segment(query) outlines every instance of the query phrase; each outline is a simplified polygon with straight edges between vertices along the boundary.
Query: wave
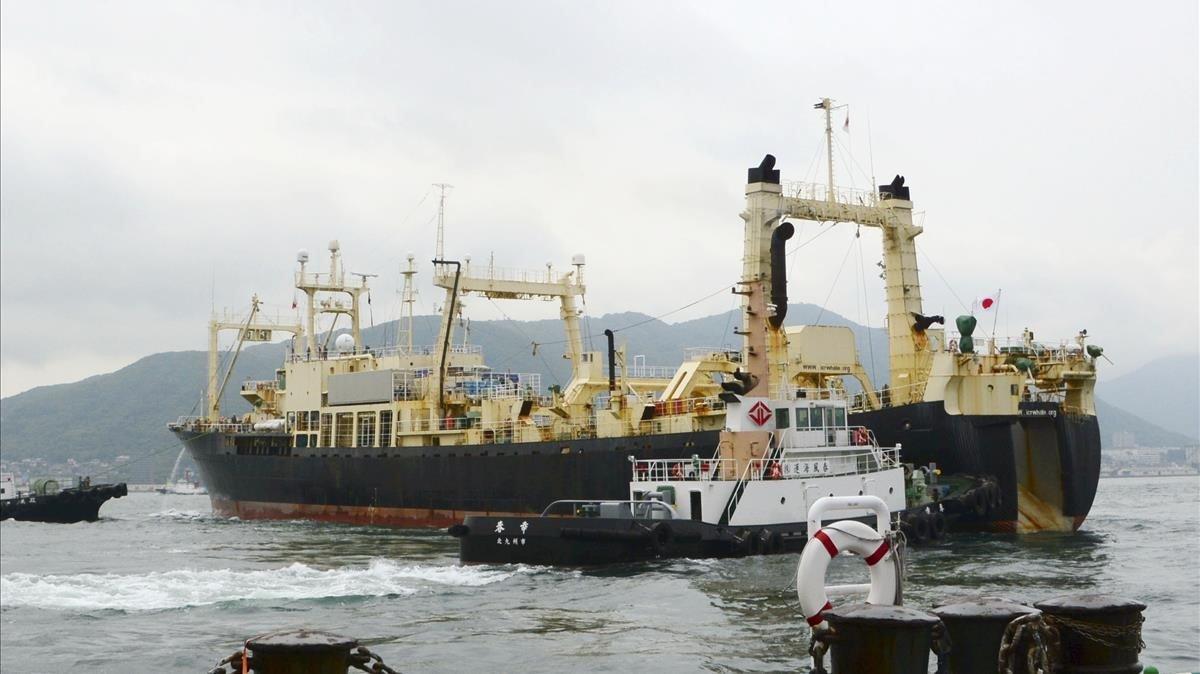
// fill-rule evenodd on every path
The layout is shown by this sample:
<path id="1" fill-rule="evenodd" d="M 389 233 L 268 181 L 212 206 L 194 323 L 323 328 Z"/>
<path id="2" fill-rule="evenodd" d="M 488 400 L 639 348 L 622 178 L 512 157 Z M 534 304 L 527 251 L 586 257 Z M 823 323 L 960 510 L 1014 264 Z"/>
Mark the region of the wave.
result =
<path id="1" fill-rule="evenodd" d="M 148 611 L 208 605 L 236 601 L 289 601 L 355 597 L 402 596 L 416 594 L 424 584 L 474 587 L 500 582 L 531 569 L 527 567 L 494 568 L 449 566 L 401 566 L 389 560 L 374 560 L 365 567 L 350 567 L 322 570 L 299 563 L 277 569 L 238 571 L 229 569 L 207 570 L 179 570 L 128 575 L 106 574 L 43 575 L 20 573 L 5 574 L 0 579 L 0 608 L 30 607 L 78 611 L 99 610 Z"/>
<path id="2" fill-rule="evenodd" d="M 144 518 L 151 519 L 166 519 L 192 521 L 196 521 L 210 518 L 212 514 L 194 510 L 178 510 L 174 508 L 170 508 L 166 510 L 147 514 Z"/>

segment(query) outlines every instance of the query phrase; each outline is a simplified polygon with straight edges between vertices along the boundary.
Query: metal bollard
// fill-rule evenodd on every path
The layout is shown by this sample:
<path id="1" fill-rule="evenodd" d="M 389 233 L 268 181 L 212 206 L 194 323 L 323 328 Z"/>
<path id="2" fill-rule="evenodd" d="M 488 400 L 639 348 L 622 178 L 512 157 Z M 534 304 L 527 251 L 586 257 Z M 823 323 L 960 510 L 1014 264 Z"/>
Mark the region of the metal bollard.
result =
<path id="1" fill-rule="evenodd" d="M 856 604 L 825 611 L 824 615 L 830 626 L 829 633 L 822 638 L 830 644 L 832 674 L 925 674 L 928 670 L 929 656 L 933 640 L 932 628 L 940 622 L 935 615 L 905 607 L 862 604 Z"/>
<path id="2" fill-rule="evenodd" d="M 1104 595 L 1093 594 L 1060 597 L 1036 603 L 1035 607 L 1043 612 L 1047 624 L 1058 630 L 1061 646 L 1061 672 L 1068 673 L 1111 674 L 1137 674 L 1143 670 L 1137 656 L 1144 647 L 1141 637 L 1142 611 L 1147 607 L 1138 601 Z"/>
<path id="3" fill-rule="evenodd" d="M 349 669 L 351 651 L 358 646 L 358 640 L 323 632 L 300 629 L 273 633 L 247 640 L 246 645 L 255 674 L 346 674 Z"/>
<path id="4" fill-rule="evenodd" d="M 945 671 L 951 674 L 979 674 L 999 671 L 999 652 L 1008 626 L 1015 619 L 1025 615 L 1039 613 L 1036 609 L 1008 601 L 983 599 L 974 601 L 964 601 L 934 608 L 933 612 L 941 619 L 949 635 L 953 648 L 942 661 L 946 669 L 939 667 L 939 672 Z"/>
<path id="5" fill-rule="evenodd" d="M 354 639 L 303 628 L 272 633 L 247 640 L 242 648 L 221 661 L 208 674 L 243 674 L 248 671 L 257 674 L 347 674 L 350 667 L 375 674 L 399 674 L 395 670 L 387 666 L 380 657 Z"/>

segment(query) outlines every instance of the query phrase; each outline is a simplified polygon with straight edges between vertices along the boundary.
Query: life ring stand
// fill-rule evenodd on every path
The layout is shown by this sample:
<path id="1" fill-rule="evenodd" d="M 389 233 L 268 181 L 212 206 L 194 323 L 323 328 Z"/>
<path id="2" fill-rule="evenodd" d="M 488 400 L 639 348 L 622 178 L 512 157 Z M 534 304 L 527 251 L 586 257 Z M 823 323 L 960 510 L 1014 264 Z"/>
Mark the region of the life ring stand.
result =
<path id="1" fill-rule="evenodd" d="M 797 592 L 801 609 L 808 625 L 816 632 L 827 627 L 823 613 L 832 607 L 825 588 L 825 577 L 830 561 L 842 552 L 852 552 L 862 557 L 869 568 L 870 588 L 866 601 L 870 604 L 895 605 L 899 580 L 889 541 L 874 528 L 856 520 L 842 520 L 821 528 L 811 537 L 803 550 L 797 570 Z"/>

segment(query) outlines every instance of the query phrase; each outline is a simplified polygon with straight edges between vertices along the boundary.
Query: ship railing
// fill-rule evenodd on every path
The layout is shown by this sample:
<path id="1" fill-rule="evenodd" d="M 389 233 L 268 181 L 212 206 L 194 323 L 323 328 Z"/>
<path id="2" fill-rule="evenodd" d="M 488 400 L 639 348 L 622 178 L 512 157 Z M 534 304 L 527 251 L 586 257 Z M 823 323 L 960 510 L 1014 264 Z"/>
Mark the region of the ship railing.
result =
<path id="1" fill-rule="evenodd" d="M 248 380 L 242 383 L 241 388 L 242 391 L 251 391 L 274 390 L 278 389 L 278 381 L 273 379 L 269 380 Z"/>
<path id="2" fill-rule="evenodd" d="M 253 428 L 252 424 L 228 420 L 210 421 L 202 417 L 190 416 L 181 416 L 174 422 L 168 423 L 169 430 L 184 430 L 204 432 L 216 432 L 239 433 L 250 432 Z"/>
<path id="3" fill-rule="evenodd" d="M 819 201 L 827 201 L 830 193 L 828 184 L 797 181 L 781 181 L 782 194 L 786 197 Z M 870 190 L 835 186 L 833 193 L 835 203 L 859 206 L 878 206 L 878 196 L 874 190 Z"/>
<path id="4" fill-rule="evenodd" d="M 766 459 L 754 459 L 749 462 L 744 479 L 750 481 L 815 478 L 873 473 L 899 465 L 899 448 L 873 448 L 869 450 L 797 457 Z"/>
<path id="5" fill-rule="evenodd" d="M 573 278 L 574 270 L 557 270 L 550 267 L 539 269 L 528 269 L 499 267 L 488 265 L 472 265 L 468 263 L 462 266 L 462 276 L 467 278 L 485 280 L 525 283 L 550 284 L 558 284 L 563 282 L 563 276 L 571 274 Z M 439 269 L 438 276 L 444 282 L 453 280 L 453 274 L 442 274 Z M 573 279 L 572 283 L 578 283 Z"/>
<path id="6" fill-rule="evenodd" d="M 699 414 L 726 409 L 726 403 L 717 396 L 691 398 L 654 401 L 654 417 L 660 417 L 691 414 L 695 413 Z"/>
<path id="7" fill-rule="evenodd" d="M 866 393 L 858 393 L 851 396 L 849 405 L 851 413 L 856 413 L 906 404 L 923 399 L 928 381 L 916 383 L 893 389 L 887 386 L 874 391 L 879 406 L 873 406 Z"/>
<path id="8" fill-rule="evenodd" d="M 447 393 L 459 394 L 471 399 L 491 399 L 508 398 L 537 399 L 542 386 L 541 373 L 523 373 L 483 371 L 447 377 Z"/>
<path id="9" fill-rule="evenodd" d="M 339 274 L 335 276 L 328 273 L 310 272 L 298 272 L 295 273 L 295 283 L 296 287 L 307 286 L 338 287 L 353 288 L 366 288 L 367 286 L 365 279 L 357 283 L 352 279 L 351 283 L 346 283 L 344 274 Z"/>
<path id="10" fill-rule="evenodd" d="M 731 362 L 742 362 L 742 354 L 740 350 L 727 347 L 688 347 L 684 349 L 684 361 L 714 360 L 727 360 Z"/>
<path id="11" fill-rule="evenodd" d="M 845 393 L 839 390 L 828 388 L 815 388 L 804 388 L 796 389 L 794 397 L 798 400 L 833 400 L 846 399 Z"/>
<path id="12" fill-rule="evenodd" d="M 1063 360 L 1082 358 L 1086 355 L 1076 338 L 1044 340 L 1036 341 L 1022 337 L 990 337 L 986 335 L 973 336 L 975 347 L 975 353 L 985 355 L 1019 355 L 1035 357 L 1041 360 Z M 952 331 L 945 350 L 955 353 L 960 353 L 961 334 Z"/>
<path id="13" fill-rule="evenodd" d="M 656 520 L 673 519 L 677 518 L 677 511 L 667 503 L 653 498 L 643 500 L 557 500 L 548 505 L 542 513 L 541 517 L 599 517 L 621 519 L 652 519 Z M 501 529 L 496 533 L 502 533 Z"/>
<path id="14" fill-rule="evenodd" d="M 477 430 L 481 432 L 482 442 L 499 444 L 523 440 L 519 431 L 528 428 L 544 429 L 547 425 L 532 418 L 515 421 L 511 420 L 484 422 L 478 417 L 468 416 L 425 418 L 413 420 L 406 419 L 394 422 L 393 431 L 396 435 L 427 434 L 436 432 Z M 594 436 L 594 428 L 583 424 L 570 424 L 560 423 L 553 425 L 556 440 L 580 439 Z"/>
<path id="15" fill-rule="evenodd" d="M 678 459 L 633 460 L 632 480 L 636 482 L 659 481 L 725 481 L 736 480 L 738 476 L 736 461 L 731 459 L 711 459 L 688 458 Z"/>
<path id="16" fill-rule="evenodd" d="M 358 350 L 340 352 L 333 349 L 318 348 L 317 353 L 312 353 L 296 351 L 289 355 L 289 361 L 294 363 L 324 360 L 340 356 L 357 355 L 369 355 L 377 358 L 395 356 L 436 356 L 439 348 L 435 345 L 414 345 L 411 349 L 406 346 L 394 346 L 376 347 L 368 346 Z M 466 344 L 448 346 L 448 353 L 463 355 L 481 355 L 483 351 L 482 345 Z"/>
<path id="17" fill-rule="evenodd" d="M 631 378 L 650 379 L 669 379 L 673 378 L 678 368 L 667 366 L 654 366 L 637 365 L 626 368 L 626 376 Z"/>

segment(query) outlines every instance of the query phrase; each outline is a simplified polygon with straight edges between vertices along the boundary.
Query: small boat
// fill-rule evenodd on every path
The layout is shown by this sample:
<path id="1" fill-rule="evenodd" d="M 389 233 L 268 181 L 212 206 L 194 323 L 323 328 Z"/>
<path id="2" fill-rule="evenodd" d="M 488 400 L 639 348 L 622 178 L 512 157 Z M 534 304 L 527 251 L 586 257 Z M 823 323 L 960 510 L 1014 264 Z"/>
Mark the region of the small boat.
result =
<path id="1" fill-rule="evenodd" d="M 914 538 L 940 538 L 946 530 L 947 518 L 965 510 L 962 493 L 951 493 L 935 482 L 937 471 L 900 464 L 898 447 L 881 447 L 867 428 L 848 426 L 845 394 L 835 389 L 796 390 L 789 399 L 770 399 L 723 392 L 729 426 L 722 433 L 716 453 L 707 458 L 640 460 L 630 455 L 629 500 L 564 500 L 552 502 L 539 517 L 470 516 L 447 532 L 460 539 L 460 559 L 465 563 L 521 563 L 570 566 L 598 565 L 661 558 L 716 558 L 799 551 L 807 540 L 807 513 L 818 498 L 876 496 Z"/>
<path id="2" fill-rule="evenodd" d="M 56 479 L 41 479 L 34 481 L 30 491 L 23 493 L 17 490 L 13 474 L 0 474 L 0 520 L 10 519 L 54 523 L 73 523 L 83 521 L 97 521 L 100 507 L 109 499 L 126 496 L 128 491 L 125 483 L 92 485 L 89 478 L 84 478 L 76 487 L 62 488 Z"/>
<path id="3" fill-rule="evenodd" d="M 201 484 L 182 481 L 178 481 L 173 483 L 169 483 L 155 489 L 158 494 L 184 495 L 207 495 L 207 491 Z"/>

